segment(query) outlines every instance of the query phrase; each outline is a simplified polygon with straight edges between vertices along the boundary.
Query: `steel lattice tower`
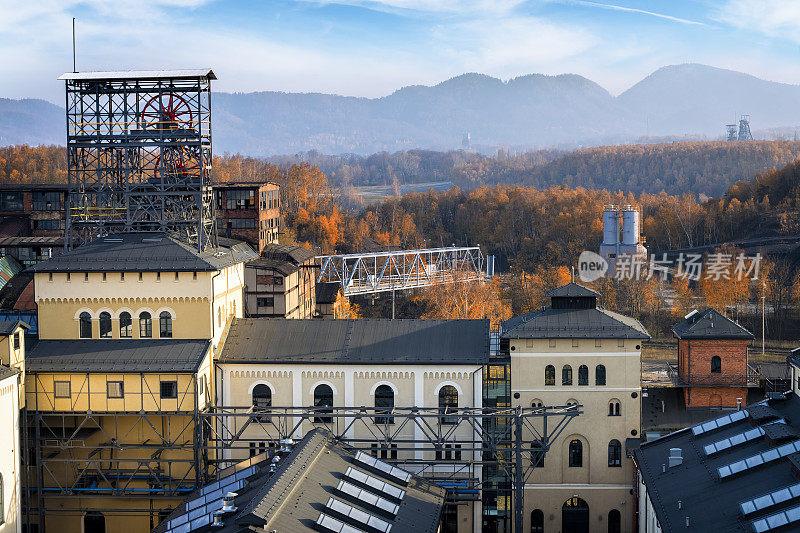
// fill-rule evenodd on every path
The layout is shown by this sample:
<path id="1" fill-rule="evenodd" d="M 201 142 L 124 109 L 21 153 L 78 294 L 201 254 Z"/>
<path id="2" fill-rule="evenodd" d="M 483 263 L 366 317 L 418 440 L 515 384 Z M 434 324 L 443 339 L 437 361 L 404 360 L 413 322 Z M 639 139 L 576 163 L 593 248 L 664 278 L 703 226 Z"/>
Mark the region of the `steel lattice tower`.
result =
<path id="1" fill-rule="evenodd" d="M 159 231 L 196 245 L 199 250 L 216 245 L 210 176 L 212 157 L 210 81 L 217 78 L 210 69 L 198 70 L 66 73 L 60 77 L 66 84 L 66 109 L 69 200 L 65 242 L 68 249 L 102 235 L 124 232 Z"/>

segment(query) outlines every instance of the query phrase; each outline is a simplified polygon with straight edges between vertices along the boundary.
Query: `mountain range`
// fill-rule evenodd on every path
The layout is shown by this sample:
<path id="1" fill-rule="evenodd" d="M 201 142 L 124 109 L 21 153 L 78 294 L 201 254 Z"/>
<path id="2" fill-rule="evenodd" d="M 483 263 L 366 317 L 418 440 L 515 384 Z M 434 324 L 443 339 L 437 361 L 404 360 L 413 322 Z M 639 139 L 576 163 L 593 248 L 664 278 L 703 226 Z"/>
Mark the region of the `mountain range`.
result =
<path id="1" fill-rule="evenodd" d="M 482 74 L 466 73 L 433 86 L 406 86 L 385 97 L 371 99 L 314 93 L 261 92 L 213 94 L 213 128 L 215 153 L 236 152 L 259 157 L 313 150 L 325 153 L 369 153 L 423 148 L 445 150 L 460 148 L 467 132 L 475 149 L 490 153 L 499 148 L 524 149 L 554 147 L 568 148 L 633 142 L 656 138 L 723 138 L 726 124 L 735 122 L 740 114 L 750 114 L 753 133 L 771 134 L 793 132 L 800 119 L 800 86 L 763 80 L 747 74 L 698 64 L 686 64 L 662 67 L 616 97 L 587 78 L 572 74 L 552 76 L 532 74 L 505 81 Z M 0 144 L 64 144 L 64 109 L 41 99 L 13 100 L 0 98 Z"/>

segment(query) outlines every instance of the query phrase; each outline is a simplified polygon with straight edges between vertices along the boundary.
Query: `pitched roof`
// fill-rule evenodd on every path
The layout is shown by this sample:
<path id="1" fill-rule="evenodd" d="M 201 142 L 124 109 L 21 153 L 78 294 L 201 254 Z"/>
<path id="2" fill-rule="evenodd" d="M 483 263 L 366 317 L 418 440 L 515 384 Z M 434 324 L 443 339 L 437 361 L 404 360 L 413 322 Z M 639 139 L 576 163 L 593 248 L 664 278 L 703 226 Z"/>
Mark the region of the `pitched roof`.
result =
<path id="1" fill-rule="evenodd" d="M 717 418 L 643 444 L 633 453 L 663 532 L 684 530 L 687 516 L 693 531 L 765 531 L 763 519 L 798 506 L 800 486 L 790 492 L 787 498 L 780 497 L 759 499 L 771 493 L 800 482 L 793 472 L 792 456 L 800 447 L 797 432 L 800 419 L 800 399 L 791 392 L 739 411 L 717 412 Z M 681 449 L 682 462 L 679 466 L 668 467 L 671 448 Z M 782 429 L 768 424 L 786 425 Z M 800 521 L 789 524 L 796 529 Z"/>
<path id="2" fill-rule="evenodd" d="M 209 348 L 210 341 L 203 339 L 82 339 L 78 340 L 39 340 L 29 347 L 26 356 L 26 370 L 33 372 L 140 372 L 156 373 L 173 372 L 187 373 L 196 371 Z"/>
<path id="3" fill-rule="evenodd" d="M 554 309 L 549 306 L 540 310 L 516 317 L 504 322 L 502 337 L 513 339 L 577 338 L 612 338 L 649 339 L 650 335 L 641 323 L 634 318 L 600 308 L 586 309 Z"/>
<path id="4" fill-rule="evenodd" d="M 567 284 L 552 290 L 546 293 L 546 296 L 551 297 L 594 297 L 599 298 L 600 294 L 584 286 L 578 284 L 574 282 L 571 282 Z"/>
<path id="5" fill-rule="evenodd" d="M 7 336 L 11 334 L 19 327 L 21 327 L 26 330 L 30 329 L 29 325 L 23 321 L 19 320 L 14 321 L 0 321 L 0 336 Z"/>
<path id="6" fill-rule="evenodd" d="M 702 312 L 694 312 L 673 327 L 674 334 L 680 339 L 754 339 L 753 334 L 732 320 L 726 317 L 714 309 L 710 308 Z"/>
<path id="7" fill-rule="evenodd" d="M 327 430 L 313 429 L 288 452 L 276 451 L 270 456 L 263 454 L 237 464 L 221 472 L 217 481 L 195 492 L 155 529 L 154 533 L 181 531 L 181 526 L 188 524 L 191 511 L 192 532 L 204 533 L 212 531 L 228 533 L 243 533 L 251 531 L 251 526 L 260 531 L 300 532 L 330 530 L 317 525 L 327 517 L 326 525 L 346 524 L 344 531 L 370 531 L 363 521 L 369 519 L 372 526 L 380 524 L 393 533 L 435 533 L 438 529 L 441 512 L 445 499 L 445 490 L 421 478 L 396 468 L 389 473 L 391 466 L 338 441 Z M 234 511 L 220 513 L 222 492 L 235 492 Z M 209 524 L 215 511 L 220 517 L 223 526 L 213 527 Z M 197 498 L 204 498 L 201 504 L 208 502 L 205 509 L 200 509 Z M 359 497 L 359 490 L 365 491 L 364 498 Z M 275 464 L 274 473 L 268 466 Z"/>
<path id="8" fill-rule="evenodd" d="M 220 362 L 374 364 L 484 364 L 489 358 L 489 320 L 423 320 L 359 319 L 301 319 L 291 320 L 267 318 L 234 319 L 219 359 Z"/>
<path id="9" fill-rule="evenodd" d="M 212 80 L 217 79 L 212 70 L 208 69 L 157 70 L 150 70 L 104 71 L 72 72 L 65 73 L 58 77 L 58 80 L 114 80 L 137 79 L 191 79 L 201 77 L 207 77 Z"/>
<path id="10" fill-rule="evenodd" d="M 315 284 L 315 297 L 317 303 L 335 303 L 336 299 L 341 288 L 341 284 L 337 282 L 321 282 Z"/>
<path id="11" fill-rule="evenodd" d="M 290 261 L 299 265 L 315 257 L 315 254 L 310 250 L 304 247 L 291 245 L 271 244 L 267 244 L 263 249 L 261 253 L 261 258 L 266 258 Z"/>
<path id="12" fill-rule="evenodd" d="M 198 252 L 194 246 L 161 233 L 121 233 L 98 238 L 86 244 L 34 265 L 30 269 L 35 272 L 63 272 L 86 271 L 92 272 L 125 271 L 214 271 L 255 258 L 257 254 L 246 243 L 238 243 L 232 246 L 221 246 Z"/>

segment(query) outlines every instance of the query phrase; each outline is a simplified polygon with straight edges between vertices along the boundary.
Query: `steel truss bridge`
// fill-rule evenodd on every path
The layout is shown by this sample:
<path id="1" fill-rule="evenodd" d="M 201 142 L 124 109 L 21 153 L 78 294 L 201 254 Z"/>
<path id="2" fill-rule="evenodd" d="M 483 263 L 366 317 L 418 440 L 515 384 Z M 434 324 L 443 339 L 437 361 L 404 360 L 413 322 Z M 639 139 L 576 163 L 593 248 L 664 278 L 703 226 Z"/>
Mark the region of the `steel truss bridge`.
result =
<path id="1" fill-rule="evenodd" d="M 581 405 L 529 408 L 463 408 L 443 410 L 436 408 L 396 407 L 390 410 L 371 407 L 217 407 L 174 414 L 183 419 L 163 429 L 157 419 L 169 413 L 73 412 L 24 412 L 23 422 L 23 515 L 27 524 L 39 523 L 37 531 L 45 532 L 45 514 L 80 516 L 90 510 L 99 510 L 107 515 L 150 517 L 152 523 L 157 517 L 151 501 L 180 497 L 215 479 L 216 472 L 244 458 L 252 451 L 278 453 L 283 439 L 300 439 L 309 428 L 324 427 L 345 443 L 364 450 L 447 488 L 449 502 L 479 500 L 484 482 L 483 469 L 489 468 L 511 481 L 514 510 L 514 531 L 523 532 L 524 486 L 553 443 L 574 417 L 583 413 Z M 140 443 L 130 425 L 130 417 L 143 419 L 158 437 Z M 123 497 L 142 504 L 115 509 L 114 498 Z M 89 445 L 87 441 L 89 433 L 101 434 L 101 443 Z M 81 497 L 95 500 L 93 509 L 84 508 Z M 97 508 L 97 499 L 107 499 L 108 505 Z M 65 498 L 75 503 L 63 505 Z M 47 502 L 52 496 L 60 502 Z M 142 479 L 149 488 L 141 488 Z"/>
<path id="2" fill-rule="evenodd" d="M 320 266 L 317 282 L 335 282 L 340 284 L 345 296 L 351 296 L 417 288 L 453 282 L 464 282 L 484 280 L 491 274 L 493 260 L 486 261 L 478 247 L 446 247 L 439 248 L 336 255 L 317 256 Z"/>

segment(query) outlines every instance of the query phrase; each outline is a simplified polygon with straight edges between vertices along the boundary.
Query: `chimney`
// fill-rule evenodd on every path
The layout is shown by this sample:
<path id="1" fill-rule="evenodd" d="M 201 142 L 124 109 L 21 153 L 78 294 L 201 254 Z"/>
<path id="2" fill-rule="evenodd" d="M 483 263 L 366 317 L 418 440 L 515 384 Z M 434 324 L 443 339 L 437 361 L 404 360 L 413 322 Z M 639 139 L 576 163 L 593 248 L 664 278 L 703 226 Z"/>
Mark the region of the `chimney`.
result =
<path id="1" fill-rule="evenodd" d="M 737 398 L 737 411 L 739 411 L 741 410 L 742 398 Z"/>
<path id="2" fill-rule="evenodd" d="M 668 460 L 669 468 L 674 468 L 672 467 L 678 466 L 682 464 L 682 452 L 681 448 L 670 448 Z"/>
<path id="3" fill-rule="evenodd" d="M 688 528 L 690 527 L 690 520 L 689 516 L 686 516 L 685 519 L 685 527 Z"/>

